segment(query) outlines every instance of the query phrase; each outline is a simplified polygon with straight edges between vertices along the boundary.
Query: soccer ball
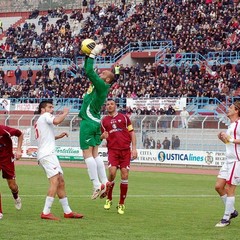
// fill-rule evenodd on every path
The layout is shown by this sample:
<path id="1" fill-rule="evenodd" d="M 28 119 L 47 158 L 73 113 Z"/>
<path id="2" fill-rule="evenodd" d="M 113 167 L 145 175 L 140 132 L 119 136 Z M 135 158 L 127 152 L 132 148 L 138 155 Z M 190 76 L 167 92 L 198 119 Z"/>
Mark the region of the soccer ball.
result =
<path id="1" fill-rule="evenodd" d="M 81 50 L 84 54 L 89 55 L 96 45 L 95 41 L 91 39 L 86 39 L 82 41 L 81 46 Z"/>

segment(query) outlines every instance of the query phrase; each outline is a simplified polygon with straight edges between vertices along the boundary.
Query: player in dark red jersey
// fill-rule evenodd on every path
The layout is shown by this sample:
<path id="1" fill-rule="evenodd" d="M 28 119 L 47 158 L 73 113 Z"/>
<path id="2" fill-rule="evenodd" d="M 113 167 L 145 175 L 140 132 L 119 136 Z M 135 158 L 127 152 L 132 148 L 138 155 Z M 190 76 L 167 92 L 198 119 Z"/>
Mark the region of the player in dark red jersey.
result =
<path id="1" fill-rule="evenodd" d="M 6 179 L 9 187 L 12 193 L 13 197 L 15 201 L 15 205 L 16 209 L 20 210 L 21 208 L 21 200 L 19 196 L 18 195 L 18 186 L 16 182 L 16 177 L 15 173 L 14 160 L 15 158 L 17 160 L 21 158 L 22 154 L 21 148 L 22 146 L 23 138 L 23 134 L 20 130 L 6 126 L 2 125 L 0 125 L 0 171 L 2 171 L 2 177 Z M 11 137 L 14 136 L 18 137 L 17 149 L 15 155 L 14 157 L 12 140 Z M 2 212 L 0 212 L 1 214 L 0 215 L 2 216 Z"/>
<path id="2" fill-rule="evenodd" d="M 124 214 L 125 207 L 124 202 L 127 195 L 128 187 L 128 177 L 130 166 L 130 159 L 137 159 L 136 138 L 134 130 L 131 122 L 129 118 L 125 115 L 117 112 L 117 108 L 116 104 L 114 100 L 108 100 L 106 104 L 108 115 L 103 118 L 101 122 L 102 132 L 102 139 L 106 139 L 107 143 L 108 153 L 109 176 L 108 179 L 111 184 L 111 186 L 108 192 L 106 202 L 103 209 L 109 210 L 112 204 L 112 193 L 114 185 L 114 180 L 116 176 L 117 170 L 119 167 L 121 172 L 120 197 L 120 200 L 117 208 L 119 214 Z"/>

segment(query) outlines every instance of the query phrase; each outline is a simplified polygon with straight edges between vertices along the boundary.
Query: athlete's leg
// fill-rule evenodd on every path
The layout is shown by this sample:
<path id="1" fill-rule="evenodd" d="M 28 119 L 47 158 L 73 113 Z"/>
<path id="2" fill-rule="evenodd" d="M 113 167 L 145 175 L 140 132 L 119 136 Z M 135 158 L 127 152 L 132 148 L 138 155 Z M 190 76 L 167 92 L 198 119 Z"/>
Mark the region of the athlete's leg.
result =
<path id="1" fill-rule="evenodd" d="M 112 194 L 115 183 L 114 181 L 116 177 L 117 169 L 118 168 L 114 166 L 110 166 L 112 167 L 109 167 L 109 172 L 108 181 L 109 181 L 111 185 L 110 185 L 107 197 L 109 200 L 112 200 Z"/>
<path id="2" fill-rule="evenodd" d="M 15 179 L 6 179 L 8 184 L 8 186 L 10 189 L 12 193 L 14 199 L 17 199 L 18 197 L 18 186 Z"/>
<path id="3" fill-rule="evenodd" d="M 62 174 L 60 174 L 58 179 L 59 181 L 57 190 L 57 194 L 59 198 L 59 202 L 61 203 L 64 213 L 67 214 L 71 213 L 72 211 L 69 205 L 67 195 L 66 197 L 65 184 L 64 178 Z"/>
<path id="4" fill-rule="evenodd" d="M 226 187 L 227 195 L 225 207 L 225 211 L 224 214 L 223 219 L 229 220 L 231 216 L 231 214 L 235 208 L 234 209 L 235 199 L 235 193 L 236 185 L 227 184 Z"/>
<path id="5" fill-rule="evenodd" d="M 51 208 L 55 198 L 57 191 L 59 182 L 59 178 L 60 174 L 56 174 L 58 175 L 55 175 L 49 178 L 49 186 L 47 194 L 45 201 L 44 209 L 43 210 L 43 214 L 46 215 L 50 213 L 51 212 Z"/>
<path id="6" fill-rule="evenodd" d="M 96 147 L 93 147 L 93 156 L 95 160 L 97 167 L 98 176 L 101 183 L 102 183 L 106 185 L 106 184 L 108 181 L 105 167 L 103 159 L 98 155 L 98 146 L 94 146 Z"/>
<path id="7" fill-rule="evenodd" d="M 124 204 L 125 199 L 127 195 L 128 187 L 128 176 L 129 170 L 125 168 L 121 168 L 121 176 L 120 191 L 120 199 L 119 204 Z"/>
<path id="8" fill-rule="evenodd" d="M 215 185 L 215 189 L 218 193 L 222 200 L 225 206 L 227 196 L 226 187 L 225 189 L 226 183 L 226 179 L 219 178 L 218 177 Z"/>
<path id="9" fill-rule="evenodd" d="M 90 146 L 88 149 L 84 149 L 83 152 L 83 156 L 85 160 L 86 165 L 87 165 L 89 177 L 90 179 L 93 183 L 94 189 L 100 188 L 101 184 L 99 180 L 98 173 L 97 164 L 93 156 L 93 147 Z"/>

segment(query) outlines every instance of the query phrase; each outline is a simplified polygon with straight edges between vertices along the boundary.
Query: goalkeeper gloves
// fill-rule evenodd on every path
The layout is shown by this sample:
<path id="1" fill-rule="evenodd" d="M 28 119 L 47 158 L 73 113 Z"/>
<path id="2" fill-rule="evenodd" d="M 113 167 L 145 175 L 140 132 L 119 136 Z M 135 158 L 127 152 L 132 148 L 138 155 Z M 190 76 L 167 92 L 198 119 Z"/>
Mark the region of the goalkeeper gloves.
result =
<path id="1" fill-rule="evenodd" d="M 95 56 L 100 54 L 103 48 L 103 44 L 97 44 L 91 52 L 89 56 L 91 58 L 95 58 Z"/>

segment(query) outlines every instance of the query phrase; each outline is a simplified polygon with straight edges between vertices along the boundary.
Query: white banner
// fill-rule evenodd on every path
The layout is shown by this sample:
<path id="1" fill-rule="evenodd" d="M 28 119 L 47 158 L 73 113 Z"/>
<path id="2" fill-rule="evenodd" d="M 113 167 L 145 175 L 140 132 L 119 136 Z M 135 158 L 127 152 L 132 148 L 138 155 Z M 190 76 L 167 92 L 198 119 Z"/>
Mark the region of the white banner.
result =
<path id="1" fill-rule="evenodd" d="M 222 166 L 225 160 L 225 153 L 223 152 L 201 151 L 192 151 L 170 150 L 164 150 L 158 149 L 160 150 L 150 149 L 152 150 L 144 149 L 138 149 L 138 158 L 132 162 L 137 163 L 147 163 L 170 164 L 189 165 L 193 165 L 216 166 Z M 99 148 L 99 155 L 105 160 L 103 161 L 107 161 L 107 149 L 105 148 Z"/>
<path id="2" fill-rule="evenodd" d="M 26 111 L 36 111 L 38 108 L 39 104 L 37 103 L 18 103 L 20 104 L 15 104 L 15 110 Z"/>
<path id="3" fill-rule="evenodd" d="M 127 102 L 126 103 L 129 108 L 130 106 L 132 110 L 134 108 L 138 108 L 142 109 L 146 106 L 149 111 L 153 105 L 155 109 L 158 109 L 166 107 L 168 108 L 169 104 L 170 105 L 176 110 L 182 110 L 184 106 L 185 108 L 186 106 L 186 98 L 157 98 L 153 99 L 145 98 L 138 98 L 140 99 L 127 98 Z"/>
<path id="4" fill-rule="evenodd" d="M 185 165 L 208 166 L 222 166 L 225 161 L 225 152 L 200 151 L 192 151 L 170 150 L 164 150 L 158 149 L 160 150 L 150 149 L 152 150 L 144 149 L 138 149 L 138 158 L 132 162 L 135 163 L 143 163 L 164 164 Z M 78 147 L 62 147 L 58 146 L 56 149 L 56 154 L 60 160 L 83 160 L 82 150 Z M 23 146 L 23 158 L 36 158 L 37 154 L 37 146 Z M 107 148 L 99 148 L 99 155 L 106 163 L 108 160 Z"/>
<path id="5" fill-rule="evenodd" d="M 57 147 L 56 148 L 56 155 L 58 156 L 59 160 L 76 160 L 80 161 L 83 160 L 83 156 L 82 151 L 80 148 L 81 147 L 65 147 L 59 146 Z M 23 152 L 22 153 L 22 158 L 35 158 L 37 157 L 37 153 L 38 147 L 36 146 L 30 146 L 24 145 L 22 148 Z M 16 150 L 16 145 L 15 148 L 14 150 Z"/>
<path id="6" fill-rule="evenodd" d="M 222 166 L 224 163 L 226 159 L 225 152 L 216 152 L 215 155 L 215 165 L 220 166 Z"/>
<path id="7" fill-rule="evenodd" d="M 10 111 L 10 105 L 11 101 L 9 99 L 1 98 L 0 99 L 0 107 L 1 107 L 5 110 Z"/>

